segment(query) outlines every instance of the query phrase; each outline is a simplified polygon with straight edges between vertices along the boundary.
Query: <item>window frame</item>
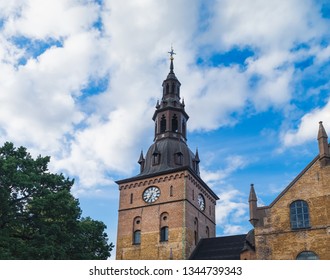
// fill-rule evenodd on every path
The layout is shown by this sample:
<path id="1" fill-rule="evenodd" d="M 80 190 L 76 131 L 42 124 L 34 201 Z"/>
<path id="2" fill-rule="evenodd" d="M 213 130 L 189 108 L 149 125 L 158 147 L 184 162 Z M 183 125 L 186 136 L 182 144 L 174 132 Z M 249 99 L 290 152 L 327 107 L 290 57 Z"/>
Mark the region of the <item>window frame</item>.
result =
<path id="1" fill-rule="evenodd" d="M 290 205 L 290 213 L 289 211 L 290 218 L 290 225 L 292 230 L 297 230 L 310 228 L 310 214 L 309 207 L 307 202 L 303 200 L 294 200 Z"/>

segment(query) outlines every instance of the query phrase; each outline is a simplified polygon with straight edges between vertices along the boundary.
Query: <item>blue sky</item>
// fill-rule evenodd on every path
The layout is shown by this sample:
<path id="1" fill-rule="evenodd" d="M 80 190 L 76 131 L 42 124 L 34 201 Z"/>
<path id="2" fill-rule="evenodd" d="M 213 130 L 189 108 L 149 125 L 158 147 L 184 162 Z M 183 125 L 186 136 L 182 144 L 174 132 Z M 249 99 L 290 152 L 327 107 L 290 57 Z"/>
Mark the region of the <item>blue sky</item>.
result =
<path id="1" fill-rule="evenodd" d="M 0 142 L 10 141 L 27 147 L 33 155 L 52 155 L 51 167 L 52 172 L 62 172 L 76 181 L 73 191 L 80 201 L 84 215 L 106 222 L 110 240 L 116 242 L 118 189 L 114 181 L 136 175 L 139 169 L 137 162 L 141 149 L 146 151 L 153 140 L 153 123 L 151 118 L 157 101 L 161 96 L 161 86 L 169 71 L 168 51 L 173 43 L 176 54 L 174 64 L 176 75 L 182 84 L 181 94 L 185 101 L 187 114 L 191 115 L 188 124 L 188 144 L 193 151 L 198 148 L 201 161 L 202 177 L 220 197 L 217 207 L 217 235 L 229 235 L 247 232 L 251 227 L 248 222 L 248 197 L 250 184 L 254 183 L 260 205 L 268 205 L 317 154 L 317 136 L 318 122 L 322 120 L 326 129 L 330 132 L 330 2 L 326 0 L 281 0 L 273 1 L 251 0 L 219 0 L 207 1 L 175 0 L 163 1 L 141 0 L 113 1 L 73 0 L 24 0 L 0 1 Z"/>

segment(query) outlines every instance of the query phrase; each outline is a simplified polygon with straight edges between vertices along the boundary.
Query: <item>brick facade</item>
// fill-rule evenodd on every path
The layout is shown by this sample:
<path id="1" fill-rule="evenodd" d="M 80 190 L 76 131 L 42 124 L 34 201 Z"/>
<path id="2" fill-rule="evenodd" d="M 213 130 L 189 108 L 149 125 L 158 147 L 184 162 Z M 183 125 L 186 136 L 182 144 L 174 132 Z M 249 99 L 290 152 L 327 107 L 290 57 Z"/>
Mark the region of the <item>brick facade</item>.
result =
<path id="1" fill-rule="evenodd" d="M 149 178 L 134 180 L 130 180 L 119 184 L 120 195 L 118 227 L 116 251 L 116 259 L 187 259 L 195 247 L 195 230 L 197 233 L 197 243 L 200 238 L 215 237 L 215 200 L 205 188 L 198 177 L 197 179 L 189 170 L 183 170 Z M 150 186 L 156 186 L 160 189 L 161 193 L 158 199 L 152 203 L 146 203 L 143 199 L 143 191 Z M 134 223 L 136 217 L 139 217 L 140 222 L 138 228 L 141 232 L 141 240 L 140 244 L 133 244 L 133 233 L 136 226 Z M 162 223 L 169 227 L 168 241 L 160 242 L 160 231 Z M 201 192 L 205 199 L 205 210 L 201 211 L 198 205 L 197 197 Z M 163 221 L 162 216 L 165 212 L 166 218 L 166 222 Z"/>

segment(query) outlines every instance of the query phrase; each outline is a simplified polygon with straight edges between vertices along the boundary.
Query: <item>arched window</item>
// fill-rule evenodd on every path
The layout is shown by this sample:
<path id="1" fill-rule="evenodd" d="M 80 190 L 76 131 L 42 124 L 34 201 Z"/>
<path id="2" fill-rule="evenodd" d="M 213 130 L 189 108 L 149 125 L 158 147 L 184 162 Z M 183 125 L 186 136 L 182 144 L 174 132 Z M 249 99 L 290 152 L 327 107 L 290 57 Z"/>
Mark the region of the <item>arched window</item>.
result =
<path id="1" fill-rule="evenodd" d="M 166 130 L 166 119 L 164 115 L 162 115 L 160 123 L 160 133 L 164 133 Z"/>
<path id="2" fill-rule="evenodd" d="M 300 253 L 299 253 L 297 257 L 296 256 L 296 260 L 317 260 L 319 259 L 318 255 L 311 251 L 304 251 Z"/>
<path id="3" fill-rule="evenodd" d="M 310 226 L 309 211 L 307 202 L 306 202 L 302 200 L 298 200 L 291 203 L 290 208 L 290 216 L 291 228 L 294 229 L 298 229 L 311 227 Z"/>
<path id="4" fill-rule="evenodd" d="M 178 130 L 178 122 L 177 115 L 175 114 L 172 119 L 172 132 L 177 132 Z"/>
<path id="5" fill-rule="evenodd" d="M 169 226 L 168 228 L 169 220 L 169 214 L 167 212 L 163 212 L 160 216 L 160 242 L 163 242 L 168 241 L 169 233 Z"/>
<path id="6" fill-rule="evenodd" d="M 141 242 L 141 220 L 142 220 L 140 216 L 138 216 L 133 219 L 133 242 L 131 242 L 135 245 L 139 245 Z"/>
<path id="7" fill-rule="evenodd" d="M 166 84 L 166 94 L 170 93 L 169 92 L 169 84 Z"/>
<path id="8" fill-rule="evenodd" d="M 133 244 L 137 245 L 141 244 L 141 232 L 140 230 L 136 230 L 135 232 L 134 230 L 133 237 Z"/>
<path id="9" fill-rule="evenodd" d="M 206 226 L 206 237 L 209 238 L 210 237 L 209 228 L 210 227 Z"/>
<path id="10" fill-rule="evenodd" d="M 161 228 L 160 233 L 160 241 L 163 242 L 168 241 L 168 226 L 165 226 Z"/>

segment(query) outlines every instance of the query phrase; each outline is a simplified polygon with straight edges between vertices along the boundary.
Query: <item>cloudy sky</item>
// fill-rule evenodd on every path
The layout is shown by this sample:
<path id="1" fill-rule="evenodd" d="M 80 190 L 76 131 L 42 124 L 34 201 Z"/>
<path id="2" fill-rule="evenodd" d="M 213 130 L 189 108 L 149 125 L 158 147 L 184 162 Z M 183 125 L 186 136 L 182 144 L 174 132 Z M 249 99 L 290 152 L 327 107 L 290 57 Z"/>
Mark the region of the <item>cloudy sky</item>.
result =
<path id="1" fill-rule="evenodd" d="M 28 148 L 33 155 L 50 155 L 52 172 L 61 172 L 76 180 L 73 192 L 80 200 L 84 215 L 107 223 L 110 240 L 116 242 L 118 189 L 114 181 L 136 175 L 139 169 L 137 162 L 141 149 L 146 151 L 153 140 L 153 122 L 151 118 L 157 101 L 162 95 L 161 86 L 169 71 L 168 53 L 172 44 L 176 53 L 174 64 L 176 75 L 182 84 L 181 91 L 190 118 L 188 124 L 188 144 L 193 151 L 198 148 L 201 161 L 202 177 L 220 197 L 217 207 L 217 235 L 244 233 L 251 228 L 248 222 L 248 197 L 250 184 L 254 182 L 259 204 L 268 205 L 316 155 L 318 122 L 322 120 L 330 133 L 330 0 L 193 0 L 10 0 L 0 0 L 0 142 L 10 141 Z"/>

